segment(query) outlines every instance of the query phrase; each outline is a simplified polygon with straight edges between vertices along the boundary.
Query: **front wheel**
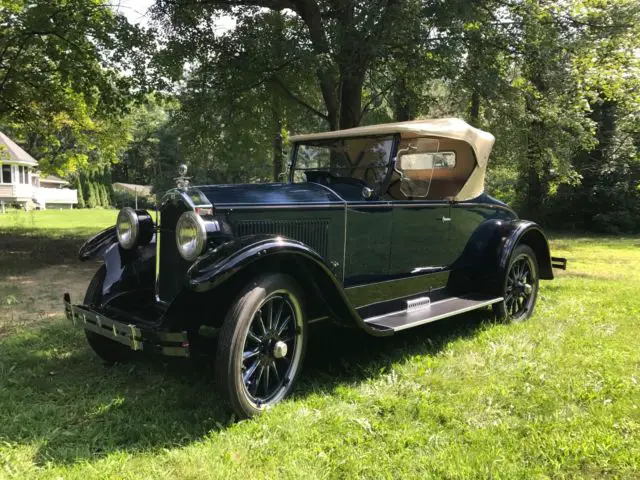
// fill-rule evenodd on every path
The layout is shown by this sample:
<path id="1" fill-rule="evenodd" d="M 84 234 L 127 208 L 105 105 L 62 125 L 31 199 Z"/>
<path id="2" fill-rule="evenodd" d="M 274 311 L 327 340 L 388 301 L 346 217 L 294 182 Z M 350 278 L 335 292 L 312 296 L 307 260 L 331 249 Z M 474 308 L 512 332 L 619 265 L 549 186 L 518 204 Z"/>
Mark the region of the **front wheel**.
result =
<path id="1" fill-rule="evenodd" d="M 240 418 L 248 418 L 279 402 L 290 392 L 301 368 L 307 342 L 307 326 L 303 313 L 302 295 L 297 284 L 291 277 L 281 274 L 271 274 L 256 278 L 238 297 L 226 316 L 220 333 L 215 365 L 216 384 L 222 397 Z"/>
<path id="2" fill-rule="evenodd" d="M 497 318 L 514 322 L 521 322 L 527 319 L 532 315 L 536 302 L 539 285 L 538 266 L 535 254 L 528 245 L 520 245 L 515 250 L 510 260 L 503 283 L 503 301 L 494 305 L 494 312 Z"/>
<path id="3" fill-rule="evenodd" d="M 86 339 L 91 348 L 102 360 L 107 365 L 112 365 L 116 363 L 125 363 L 133 359 L 135 354 L 134 351 L 124 345 L 109 339 L 89 330 L 85 330 Z M 106 275 L 106 268 L 103 264 L 98 270 L 92 279 L 85 294 L 84 305 L 99 306 L 102 298 L 102 288 Z"/>

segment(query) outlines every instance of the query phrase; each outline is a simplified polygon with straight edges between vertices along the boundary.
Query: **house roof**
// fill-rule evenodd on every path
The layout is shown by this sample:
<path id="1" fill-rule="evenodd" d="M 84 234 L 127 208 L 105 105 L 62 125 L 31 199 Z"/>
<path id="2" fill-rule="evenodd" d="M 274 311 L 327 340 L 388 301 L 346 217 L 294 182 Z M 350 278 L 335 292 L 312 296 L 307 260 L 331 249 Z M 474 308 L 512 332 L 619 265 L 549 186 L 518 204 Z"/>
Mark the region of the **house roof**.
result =
<path id="1" fill-rule="evenodd" d="M 365 136 L 400 134 L 404 137 L 431 136 L 463 141 L 471 146 L 475 154 L 478 165 L 482 168 L 486 167 L 489 155 L 496 139 L 492 134 L 476 128 L 457 118 L 444 118 L 442 119 L 431 119 L 402 122 L 365 126 L 341 130 L 294 136 L 289 140 L 293 143 L 338 138 Z"/>
<path id="2" fill-rule="evenodd" d="M 47 175 L 46 177 L 42 177 L 39 182 L 51 183 L 67 185 L 69 184 L 69 182 L 61 178 L 54 175 Z"/>
<path id="3" fill-rule="evenodd" d="M 135 194 L 136 193 L 140 196 L 144 196 L 151 197 L 152 186 L 150 185 L 129 184 L 129 183 L 116 182 L 112 185 L 115 190 L 125 191 L 131 193 Z"/>
<path id="4" fill-rule="evenodd" d="M 38 167 L 38 162 L 8 137 L 4 133 L 0 132 L 0 161 L 17 164 Z"/>

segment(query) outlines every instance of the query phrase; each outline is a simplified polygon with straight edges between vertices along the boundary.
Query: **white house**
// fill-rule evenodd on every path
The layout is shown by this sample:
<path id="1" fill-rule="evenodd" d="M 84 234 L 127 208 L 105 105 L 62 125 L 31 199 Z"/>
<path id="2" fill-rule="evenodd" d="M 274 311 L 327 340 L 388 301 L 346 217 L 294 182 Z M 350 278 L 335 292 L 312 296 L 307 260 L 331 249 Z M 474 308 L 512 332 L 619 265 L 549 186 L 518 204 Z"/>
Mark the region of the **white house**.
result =
<path id="1" fill-rule="evenodd" d="M 77 190 L 66 188 L 69 182 L 54 176 L 40 177 L 37 161 L 4 134 L 0 131 L 0 206 L 18 205 L 22 207 L 29 208 L 36 206 L 40 208 L 71 208 L 78 203 Z"/>

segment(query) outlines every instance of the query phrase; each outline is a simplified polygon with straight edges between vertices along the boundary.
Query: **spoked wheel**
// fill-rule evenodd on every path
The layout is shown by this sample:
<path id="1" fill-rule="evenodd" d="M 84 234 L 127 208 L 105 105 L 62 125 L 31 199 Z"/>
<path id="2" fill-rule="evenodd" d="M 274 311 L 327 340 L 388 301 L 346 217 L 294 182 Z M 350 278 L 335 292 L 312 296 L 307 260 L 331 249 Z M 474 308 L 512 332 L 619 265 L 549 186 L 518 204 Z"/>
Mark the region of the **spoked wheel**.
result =
<path id="1" fill-rule="evenodd" d="M 528 245 L 519 245 L 513 253 L 504 281 L 503 292 L 504 301 L 494 305 L 496 317 L 514 322 L 524 321 L 532 315 L 537 297 L 539 281 L 536 255 Z"/>
<path id="2" fill-rule="evenodd" d="M 241 294 L 225 319 L 220 335 L 216 359 L 216 369 L 217 385 L 223 397 L 240 418 L 250 417 L 282 400 L 290 391 L 301 367 L 306 345 L 306 323 L 303 316 L 302 301 L 298 286 L 290 277 L 278 273 L 258 278 Z"/>

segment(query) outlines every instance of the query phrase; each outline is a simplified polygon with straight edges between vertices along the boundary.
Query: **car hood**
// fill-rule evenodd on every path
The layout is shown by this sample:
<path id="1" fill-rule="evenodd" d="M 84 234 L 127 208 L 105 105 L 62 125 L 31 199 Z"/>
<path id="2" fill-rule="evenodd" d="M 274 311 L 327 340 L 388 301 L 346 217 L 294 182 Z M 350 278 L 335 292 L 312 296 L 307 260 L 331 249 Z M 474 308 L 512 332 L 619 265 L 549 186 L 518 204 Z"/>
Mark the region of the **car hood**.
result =
<path id="1" fill-rule="evenodd" d="M 272 183 L 270 184 L 245 184 L 200 186 L 194 187 L 202 192 L 215 207 L 220 207 L 238 205 L 276 205 L 345 203 L 338 195 L 328 188 L 316 183 Z"/>

